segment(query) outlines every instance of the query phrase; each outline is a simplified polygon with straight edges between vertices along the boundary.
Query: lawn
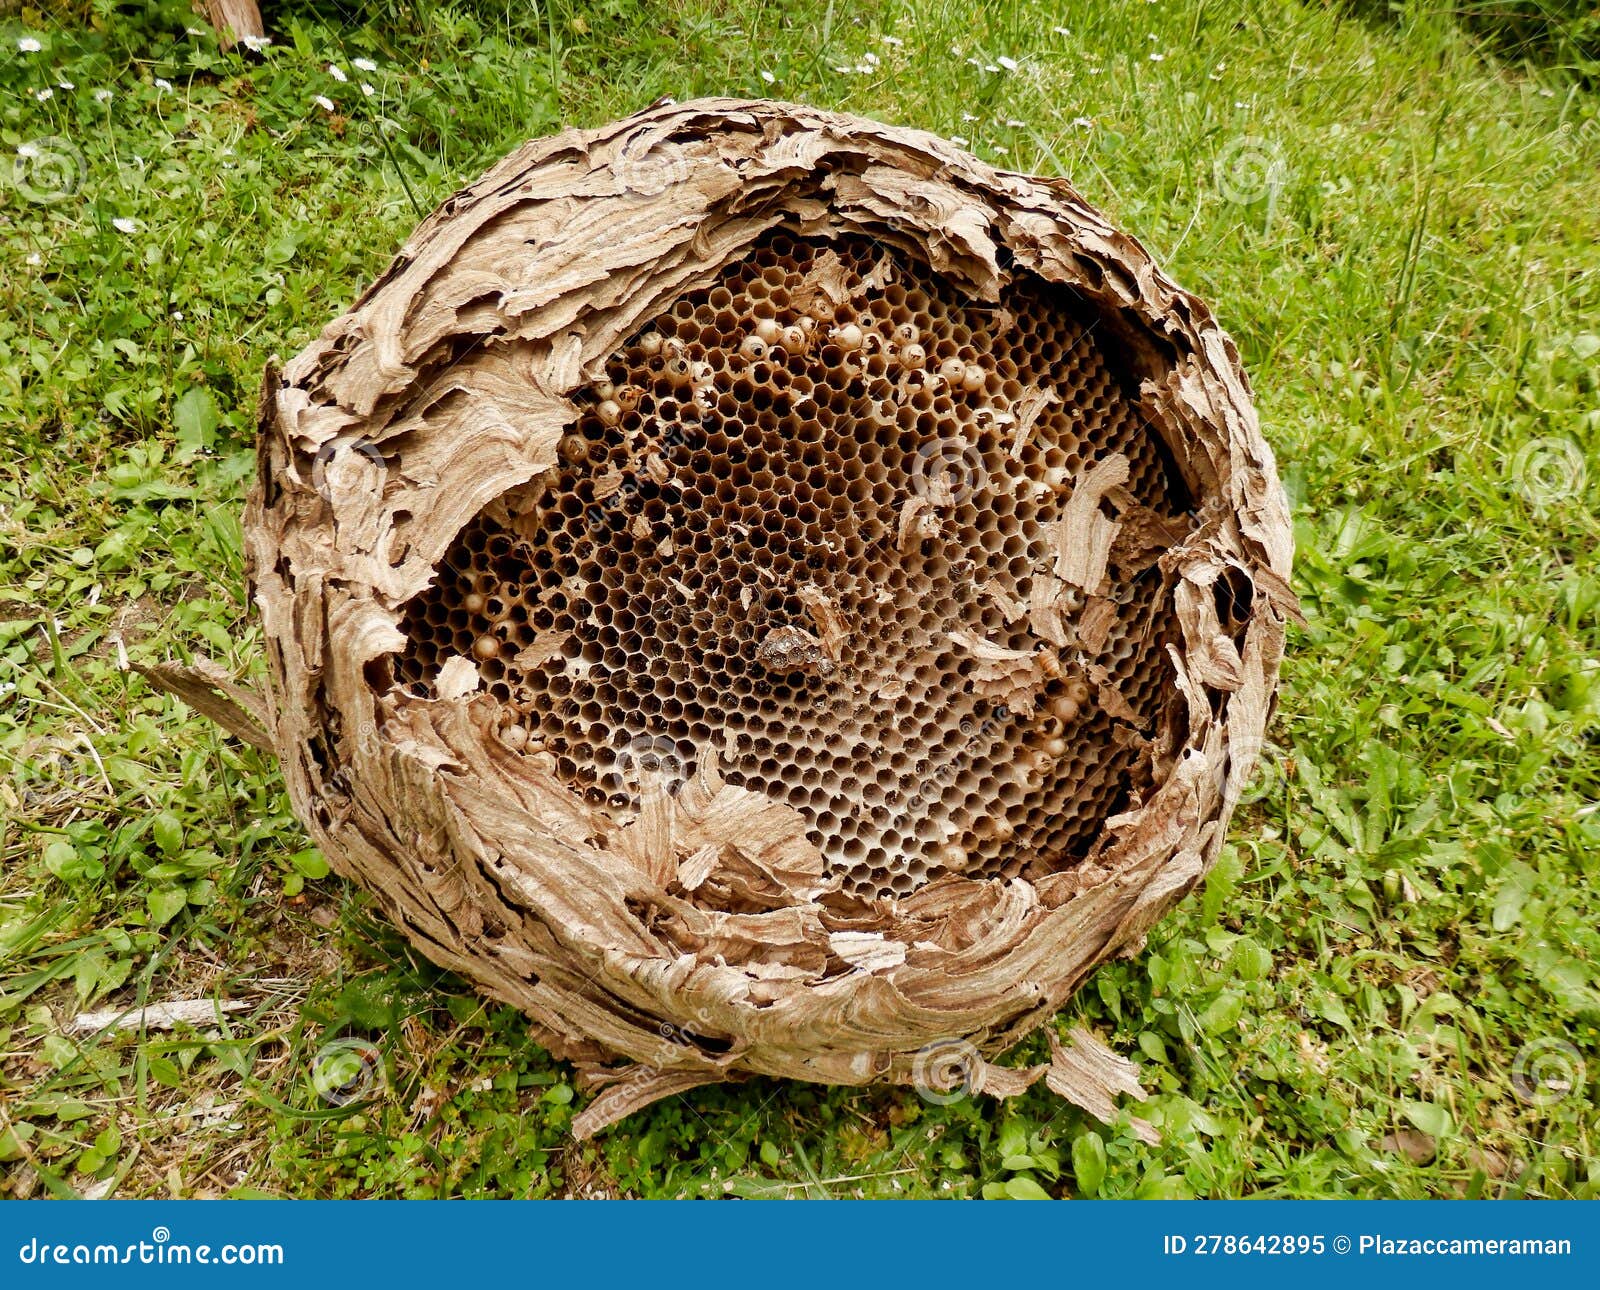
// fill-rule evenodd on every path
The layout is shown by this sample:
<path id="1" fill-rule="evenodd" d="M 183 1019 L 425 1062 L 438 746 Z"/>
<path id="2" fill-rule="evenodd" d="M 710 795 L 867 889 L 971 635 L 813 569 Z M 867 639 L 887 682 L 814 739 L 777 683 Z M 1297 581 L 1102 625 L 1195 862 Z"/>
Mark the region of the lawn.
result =
<path id="1" fill-rule="evenodd" d="M 448 5 L 427 0 L 268 0 L 269 49 L 223 53 L 182 1 L 25 4 L 0 26 L 0 808 L 0 1195 L 649 1196 L 1600 1196 L 1600 565 L 1600 203 L 1600 94 L 1558 58 L 1525 64 L 1424 5 L 1153 3 L 720 3 Z M 420 960 L 308 846 L 273 765 L 123 666 L 203 649 L 251 681 L 262 665 L 240 557 L 239 509 L 251 475 L 254 400 L 266 359 L 298 351 L 378 273 L 421 216 L 522 139 L 628 113 L 656 99 L 714 93 L 789 98 L 943 132 L 998 166 L 1065 176 L 1212 306 L 1241 348 L 1294 510 L 1305 627 L 1292 629 L 1274 743 L 1217 870 L 1134 959 L 1104 967 L 1054 1024 L 1084 1024 L 1139 1062 L 1160 1146 L 1088 1119 L 1040 1087 L 1010 1103 L 757 1082 L 671 1097 L 580 1148 L 566 1133 L 585 1096 L 506 1011 Z M 142 1031 L 79 1025 L 83 1012 L 199 997 L 238 1005 L 200 1024 Z"/>

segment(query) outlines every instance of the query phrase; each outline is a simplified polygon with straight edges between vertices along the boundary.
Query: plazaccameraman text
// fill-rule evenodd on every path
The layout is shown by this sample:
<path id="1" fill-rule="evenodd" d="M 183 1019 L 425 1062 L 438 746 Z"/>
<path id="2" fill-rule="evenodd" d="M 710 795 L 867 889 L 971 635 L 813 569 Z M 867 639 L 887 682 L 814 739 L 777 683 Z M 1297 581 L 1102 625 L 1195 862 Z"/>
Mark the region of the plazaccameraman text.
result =
<path id="1" fill-rule="evenodd" d="M 1432 1238 L 1391 1237 L 1375 1234 L 1363 1234 L 1354 1241 L 1344 1233 L 1328 1239 L 1324 1234 L 1167 1234 L 1162 1237 L 1162 1253 L 1169 1255 L 1200 1256 L 1298 1255 L 1320 1257 L 1331 1251 L 1332 1255 L 1425 1256 L 1480 1256 L 1484 1255 L 1533 1256 L 1567 1256 L 1573 1253 L 1571 1240 L 1534 1237 L 1516 1238 L 1448 1237 Z"/>

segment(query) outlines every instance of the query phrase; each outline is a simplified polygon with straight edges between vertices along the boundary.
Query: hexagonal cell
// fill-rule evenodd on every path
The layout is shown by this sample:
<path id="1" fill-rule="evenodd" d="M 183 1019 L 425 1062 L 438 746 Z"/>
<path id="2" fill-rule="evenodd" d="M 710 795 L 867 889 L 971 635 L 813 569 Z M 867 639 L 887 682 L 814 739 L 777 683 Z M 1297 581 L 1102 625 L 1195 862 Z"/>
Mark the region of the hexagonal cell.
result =
<path id="1" fill-rule="evenodd" d="M 1178 631 L 1158 578 L 1120 587 L 1102 645 L 1009 708 L 979 683 L 969 640 L 1020 652 L 1040 645 L 1026 608 L 1052 557 L 1051 537 L 1080 474 L 1115 451 L 1130 461 L 1124 494 L 1159 517 L 1181 517 L 1187 495 L 1083 306 L 1068 293 L 1020 276 L 995 308 L 963 300 L 926 266 L 859 236 L 822 240 L 777 232 L 638 332 L 611 357 L 547 472 L 492 505 L 459 535 L 428 590 L 405 606 L 398 682 L 426 697 L 446 660 L 467 654 L 504 710 L 501 740 L 522 751 L 548 753 L 575 791 L 622 815 L 634 810 L 627 768 L 646 751 L 679 778 L 693 774 L 699 749 L 715 747 L 727 779 L 797 807 L 848 892 L 864 900 L 904 896 L 943 872 L 998 876 L 1061 870 L 1082 857 L 1106 818 L 1149 786 L 1151 774 L 1085 677 L 1091 663 L 1127 708 L 1121 722 L 1149 727 L 1171 686 L 1166 648 Z M 839 287 L 827 295 L 812 288 L 822 268 Z"/>

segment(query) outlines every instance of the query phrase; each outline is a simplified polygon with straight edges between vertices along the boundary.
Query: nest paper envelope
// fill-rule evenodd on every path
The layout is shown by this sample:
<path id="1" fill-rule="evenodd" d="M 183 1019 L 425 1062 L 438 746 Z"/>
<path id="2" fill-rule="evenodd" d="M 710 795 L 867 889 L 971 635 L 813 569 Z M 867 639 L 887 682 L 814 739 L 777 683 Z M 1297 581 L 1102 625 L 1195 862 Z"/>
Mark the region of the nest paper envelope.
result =
<path id="1" fill-rule="evenodd" d="M 1214 861 L 1270 711 L 1291 597 L 1289 518 L 1233 346 L 1208 313 L 1063 182 L 997 172 L 931 135 L 781 103 L 713 100 L 657 105 L 624 122 L 527 144 L 424 221 L 379 282 L 264 388 L 258 483 L 246 514 L 247 559 L 268 653 L 265 726 L 298 813 L 337 871 L 364 886 L 423 953 L 526 1012 L 542 1041 L 604 1087 L 584 1131 L 667 1092 L 753 1073 L 843 1084 L 928 1081 L 928 1053 L 971 1047 L 968 1085 L 1005 1096 L 1040 1076 L 989 1062 L 1051 1016 L 1100 961 L 1129 950 Z M 1087 1102 L 1097 1055 L 1058 1049 L 1050 1084 Z"/>

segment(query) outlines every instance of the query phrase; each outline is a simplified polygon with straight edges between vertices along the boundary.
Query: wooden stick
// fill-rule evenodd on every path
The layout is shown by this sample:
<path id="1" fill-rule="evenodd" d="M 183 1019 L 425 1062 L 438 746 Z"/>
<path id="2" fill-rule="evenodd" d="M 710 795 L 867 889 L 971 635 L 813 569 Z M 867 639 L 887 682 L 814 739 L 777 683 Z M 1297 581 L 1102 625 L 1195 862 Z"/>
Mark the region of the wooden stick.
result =
<path id="1" fill-rule="evenodd" d="M 241 40 L 259 40 L 265 36 L 263 23 L 256 0 L 202 0 L 206 16 L 218 33 L 220 43 L 223 49 L 230 49 Z"/>

